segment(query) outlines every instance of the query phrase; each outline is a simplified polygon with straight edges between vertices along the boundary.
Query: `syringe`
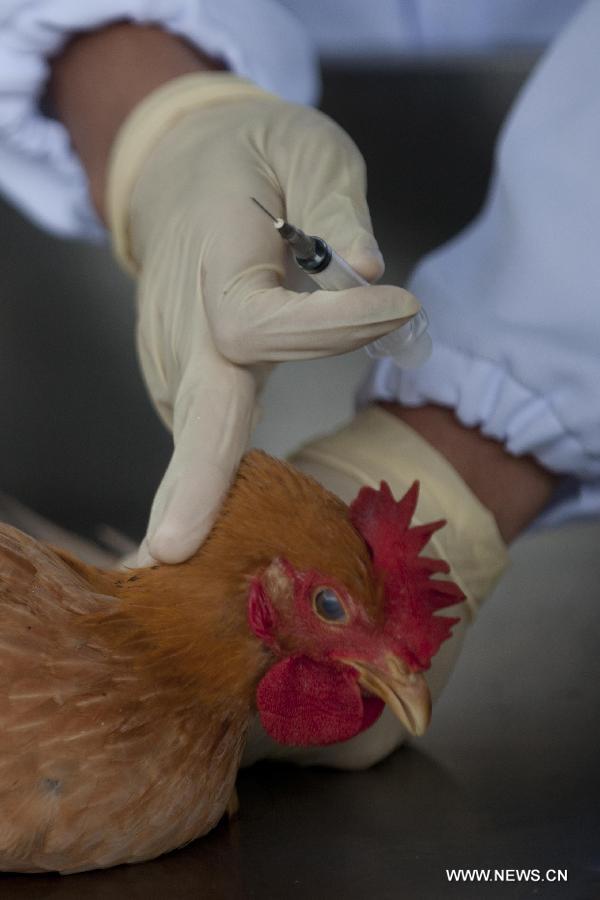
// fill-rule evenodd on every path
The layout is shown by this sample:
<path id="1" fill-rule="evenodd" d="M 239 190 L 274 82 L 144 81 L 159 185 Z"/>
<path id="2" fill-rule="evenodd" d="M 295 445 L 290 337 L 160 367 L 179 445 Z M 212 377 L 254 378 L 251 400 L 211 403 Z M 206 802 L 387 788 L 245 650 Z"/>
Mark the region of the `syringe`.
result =
<path id="1" fill-rule="evenodd" d="M 341 290 L 358 286 L 365 286 L 369 283 L 360 275 L 321 237 L 305 234 L 301 229 L 274 215 L 261 204 L 256 198 L 251 198 L 272 220 L 275 228 L 281 236 L 291 247 L 296 264 L 324 290 Z M 365 349 L 370 356 L 376 358 L 391 357 L 400 368 L 415 368 L 427 360 L 431 354 L 432 344 L 428 329 L 428 317 L 422 308 L 409 322 L 392 332 L 370 343 Z"/>

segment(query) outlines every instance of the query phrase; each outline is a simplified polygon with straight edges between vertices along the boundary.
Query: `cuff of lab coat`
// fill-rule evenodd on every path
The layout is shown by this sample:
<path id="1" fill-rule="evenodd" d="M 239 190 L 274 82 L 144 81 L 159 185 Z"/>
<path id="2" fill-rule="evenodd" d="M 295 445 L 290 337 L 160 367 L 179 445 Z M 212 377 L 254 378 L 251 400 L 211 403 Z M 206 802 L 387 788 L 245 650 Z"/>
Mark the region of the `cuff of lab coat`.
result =
<path id="1" fill-rule="evenodd" d="M 501 364 L 434 341 L 433 353 L 428 362 L 419 369 L 409 371 L 401 370 L 388 358 L 374 364 L 358 392 L 357 404 L 360 408 L 377 401 L 390 401 L 413 407 L 434 404 L 452 408 L 458 420 L 467 427 L 479 427 L 482 433 L 502 443 L 510 453 L 516 456 L 531 454 L 549 470 L 569 476 L 574 481 L 597 481 L 600 477 L 600 460 L 586 452 L 578 438 L 566 428 L 547 399 L 519 382 Z M 555 503 L 549 509 L 549 522 L 545 521 L 543 512 L 536 524 L 559 524 L 563 518 L 557 512 Z M 569 491 L 569 517 L 578 516 L 572 501 L 573 491 Z"/>
<path id="2" fill-rule="evenodd" d="M 105 232 L 91 205 L 85 173 L 62 124 L 41 114 L 38 103 L 50 73 L 48 60 L 59 52 L 73 33 L 101 28 L 119 20 L 160 25 L 170 32 L 182 36 L 209 55 L 223 60 L 231 71 L 292 102 L 314 102 L 319 89 L 315 55 L 305 31 L 291 13 L 272 0 L 182 0 L 166 0 L 158 5 L 148 0 L 92 0 L 84 4 L 73 0 L 41 0 L 32 4 L 9 0 L 12 10 L 4 16 L 0 33 L 0 142 L 0 189 L 11 202 L 43 228 L 65 237 L 101 238 Z"/>

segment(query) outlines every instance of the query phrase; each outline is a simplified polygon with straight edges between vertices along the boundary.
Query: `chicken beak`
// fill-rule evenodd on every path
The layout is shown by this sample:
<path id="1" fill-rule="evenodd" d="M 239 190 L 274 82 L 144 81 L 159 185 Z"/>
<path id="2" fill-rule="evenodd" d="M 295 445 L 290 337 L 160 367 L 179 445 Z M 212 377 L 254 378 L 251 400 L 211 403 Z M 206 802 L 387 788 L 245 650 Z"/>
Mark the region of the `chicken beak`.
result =
<path id="1" fill-rule="evenodd" d="M 354 660 L 348 662 L 359 674 L 359 684 L 365 689 L 381 698 L 413 736 L 420 736 L 426 731 L 431 717 L 431 698 L 427 682 L 422 674 L 411 672 L 407 665 L 396 657 L 389 654 L 383 666 L 374 666 L 373 664 Z"/>

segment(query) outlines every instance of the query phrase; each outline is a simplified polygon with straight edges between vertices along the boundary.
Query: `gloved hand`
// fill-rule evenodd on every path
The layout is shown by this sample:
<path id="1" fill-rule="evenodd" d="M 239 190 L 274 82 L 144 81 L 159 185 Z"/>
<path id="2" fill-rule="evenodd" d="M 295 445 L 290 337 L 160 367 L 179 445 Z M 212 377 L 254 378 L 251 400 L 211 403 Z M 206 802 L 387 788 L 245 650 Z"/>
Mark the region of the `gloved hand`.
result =
<path id="1" fill-rule="evenodd" d="M 289 461 L 350 504 L 364 484 L 377 489 L 381 480 L 387 481 L 396 499 L 401 498 L 416 479 L 420 482 L 419 499 L 412 525 L 446 519 L 447 524 L 433 535 L 423 552 L 425 556 L 445 559 L 451 566 L 450 578 L 463 590 L 467 601 L 443 610 L 443 615 L 461 619 L 453 628 L 451 637 L 443 643 L 430 668 L 425 674 L 433 702 L 438 698 L 450 675 L 457 658 L 467 626 L 475 617 L 479 604 L 491 590 L 507 564 L 506 548 L 492 515 L 481 503 L 446 459 L 416 432 L 398 418 L 374 405 L 359 413 L 351 423 L 332 435 L 315 441 L 300 449 Z M 407 733 L 397 718 L 386 709 L 373 726 L 348 741 L 322 748 L 291 748 L 278 745 L 265 733 L 256 716 L 250 731 L 243 762 L 247 766 L 262 758 L 284 759 L 304 765 L 326 765 L 346 769 L 365 768 L 383 759 L 405 740 Z"/>
<path id="2" fill-rule="evenodd" d="M 138 352 L 148 389 L 162 419 L 173 430 L 175 450 L 154 502 L 139 564 L 148 563 L 148 554 L 162 562 L 181 562 L 195 551 L 210 528 L 248 442 L 253 423 L 258 392 L 270 364 L 284 360 L 315 358 L 350 351 L 400 326 L 420 309 L 414 297 L 398 287 L 377 286 L 338 292 L 293 293 L 281 287 L 288 251 L 266 216 L 251 201 L 252 195 L 277 215 L 283 214 L 306 230 L 327 237 L 364 277 L 373 281 L 383 272 L 382 260 L 372 233 L 366 200 L 364 162 L 348 136 L 328 118 L 313 109 L 289 104 L 230 74 L 203 73 L 174 80 L 145 99 L 129 117 L 116 139 L 109 172 L 108 211 L 117 254 L 139 278 Z"/>

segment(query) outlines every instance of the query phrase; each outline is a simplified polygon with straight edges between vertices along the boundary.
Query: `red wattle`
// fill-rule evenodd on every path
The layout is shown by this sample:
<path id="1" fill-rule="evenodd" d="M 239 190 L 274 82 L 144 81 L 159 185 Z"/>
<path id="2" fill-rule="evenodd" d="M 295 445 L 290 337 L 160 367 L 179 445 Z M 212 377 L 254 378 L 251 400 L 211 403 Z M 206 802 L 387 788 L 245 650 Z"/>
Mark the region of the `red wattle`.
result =
<path id="1" fill-rule="evenodd" d="M 329 663 L 319 663 L 306 656 L 287 658 L 273 666 L 260 682 L 257 691 L 257 704 L 262 724 L 268 734 L 279 743 L 298 746 L 322 746 L 347 740 L 374 723 L 385 705 L 375 697 L 362 697 L 357 681 L 357 672 L 346 666 Z"/>
<path id="2" fill-rule="evenodd" d="M 370 696 L 362 698 L 363 706 L 363 716 L 360 731 L 362 731 L 372 726 L 382 713 L 385 707 L 385 702 L 378 697 Z"/>

